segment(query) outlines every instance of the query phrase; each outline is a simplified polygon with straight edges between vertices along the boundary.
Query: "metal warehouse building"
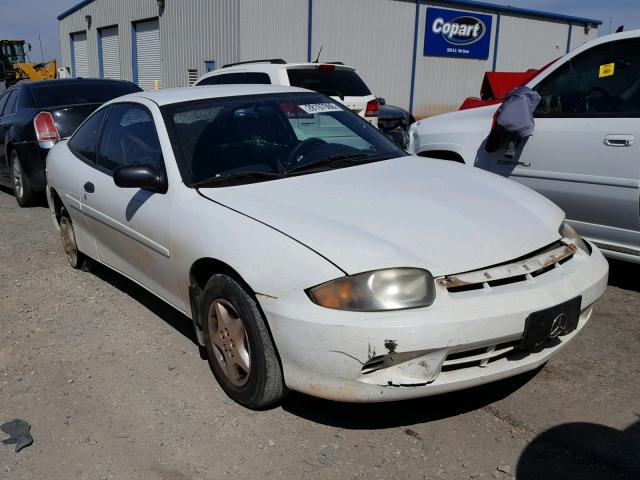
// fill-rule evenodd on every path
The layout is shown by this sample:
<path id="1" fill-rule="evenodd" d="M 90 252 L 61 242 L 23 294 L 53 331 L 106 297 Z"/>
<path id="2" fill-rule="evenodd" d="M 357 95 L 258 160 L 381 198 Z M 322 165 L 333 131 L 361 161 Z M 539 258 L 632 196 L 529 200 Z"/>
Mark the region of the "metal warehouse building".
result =
<path id="1" fill-rule="evenodd" d="M 146 89 L 188 85 L 205 72 L 231 62 L 267 58 L 283 58 L 290 62 L 312 61 L 322 46 L 320 61 L 341 61 L 355 67 L 376 95 L 385 97 L 388 103 L 404 106 L 419 117 L 456 109 L 465 97 L 477 95 L 485 71 L 515 71 L 540 67 L 596 36 L 601 21 L 474 1 L 378 0 L 85 0 L 59 16 L 62 65 L 68 67 L 74 76 L 129 79 Z"/>

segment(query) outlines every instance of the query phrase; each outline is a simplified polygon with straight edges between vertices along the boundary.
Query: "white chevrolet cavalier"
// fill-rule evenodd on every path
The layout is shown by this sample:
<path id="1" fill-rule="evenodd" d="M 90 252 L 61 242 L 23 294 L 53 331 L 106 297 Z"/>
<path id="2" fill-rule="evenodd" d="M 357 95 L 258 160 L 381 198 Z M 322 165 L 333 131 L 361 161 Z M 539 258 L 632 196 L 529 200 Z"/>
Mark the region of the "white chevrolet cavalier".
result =
<path id="1" fill-rule="evenodd" d="M 220 385 L 231 398 L 253 409 L 275 404 L 290 389 L 325 398 L 348 401 L 382 401 L 418 397 L 475 386 L 537 368 L 570 342 L 589 320 L 593 305 L 606 289 L 608 266 L 600 252 L 563 223 L 563 212 L 540 195 L 507 179 L 457 164 L 408 156 L 360 117 L 325 96 L 291 87 L 237 85 L 143 92 L 116 99 L 100 108 L 67 140 L 60 142 L 47 157 L 48 202 L 71 266 L 79 267 L 87 256 L 125 275 L 193 319 L 198 340 L 206 347 L 211 367 Z"/>

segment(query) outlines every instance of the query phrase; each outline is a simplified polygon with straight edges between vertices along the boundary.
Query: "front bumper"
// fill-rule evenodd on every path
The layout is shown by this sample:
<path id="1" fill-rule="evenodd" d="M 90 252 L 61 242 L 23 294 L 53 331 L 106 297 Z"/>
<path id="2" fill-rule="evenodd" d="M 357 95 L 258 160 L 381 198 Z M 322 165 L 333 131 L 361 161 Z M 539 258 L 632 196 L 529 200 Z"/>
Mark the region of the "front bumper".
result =
<path id="1" fill-rule="evenodd" d="M 494 381 L 536 369 L 568 344 L 587 323 L 591 317 L 593 304 L 606 290 L 609 265 L 595 246 L 590 257 L 580 252 L 567 262 L 532 279 L 485 289 L 453 293 L 439 286 L 436 301 L 430 307 L 403 311 L 366 313 L 330 310 L 313 304 L 301 290 L 278 298 L 258 296 L 271 328 L 281 359 L 286 384 L 289 388 L 315 396 L 339 401 L 370 402 L 415 398 L 462 389 Z M 582 297 L 580 321 L 576 330 L 554 340 L 535 352 L 520 352 L 511 348 L 522 338 L 526 319 L 529 314 L 567 301 L 578 296 Z"/>

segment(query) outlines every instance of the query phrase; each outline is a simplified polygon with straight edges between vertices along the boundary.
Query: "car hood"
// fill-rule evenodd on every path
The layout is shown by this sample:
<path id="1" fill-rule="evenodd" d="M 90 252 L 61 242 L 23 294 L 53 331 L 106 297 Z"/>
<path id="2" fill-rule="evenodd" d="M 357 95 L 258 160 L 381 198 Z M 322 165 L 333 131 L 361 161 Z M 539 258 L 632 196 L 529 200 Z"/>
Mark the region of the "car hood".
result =
<path id="1" fill-rule="evenodd" d="M 204 196 L 278 230 L 311 248 L 350 274 L 383 268 L 412 266 L 426 268 L 436 276 L 473 270 L 512 260 L 530 253 L 559 239 L 558 228 L 564 216 L 559 208 L 532 190 L 493 174 L 451 162 L 411 156 L 285 179 L 237 186 L 201 189 Z"/>

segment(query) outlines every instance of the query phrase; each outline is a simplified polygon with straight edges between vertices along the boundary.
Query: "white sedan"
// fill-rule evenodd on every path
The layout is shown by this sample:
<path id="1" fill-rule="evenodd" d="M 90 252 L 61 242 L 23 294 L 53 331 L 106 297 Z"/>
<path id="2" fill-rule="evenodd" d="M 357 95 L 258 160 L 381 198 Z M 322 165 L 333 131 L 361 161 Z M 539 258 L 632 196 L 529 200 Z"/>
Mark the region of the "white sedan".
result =
<path id="1" fill-rule="evenodd" d="M 452 163 L 408 156 L 365 121 L 328 97 L 293 87 L 236 85 L 142 92 L 110 101 L 88 118 L 72 137 L 57 144 L 47 158 L 48 198 L 70 264 L 78 268 L 88 256 L 130 278 L 193 319 L 197 337 L 207 349 L 210 365 L 220 385 L 230 397 L 249 408 L 263 408 L 279 401 L 290 389 L 329 399 L 366 402 L 419 397 L 474 386 L 536 369 L 571 341 L 591 318 L 593 305 L 607 287 L 608 265 L 598 249 L 582 240 L 563 221 L 563 212 L 534 191 L 498 176 Z"/>

